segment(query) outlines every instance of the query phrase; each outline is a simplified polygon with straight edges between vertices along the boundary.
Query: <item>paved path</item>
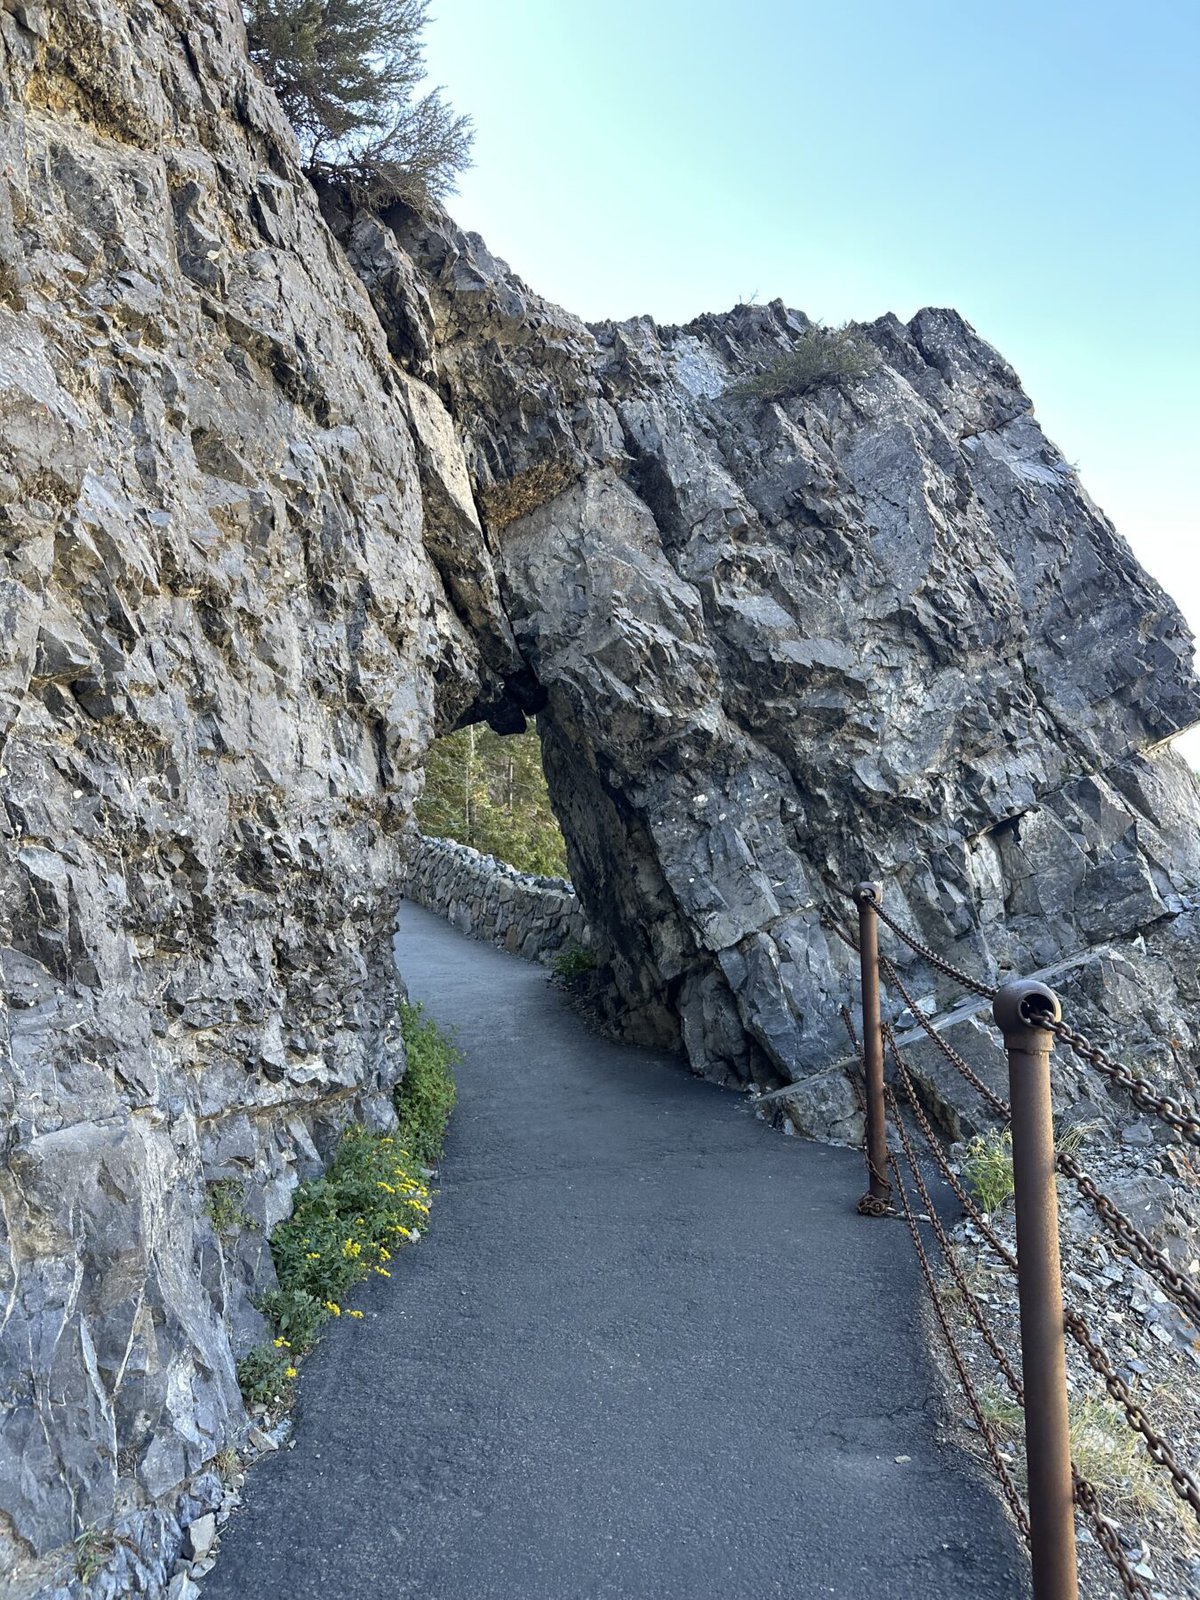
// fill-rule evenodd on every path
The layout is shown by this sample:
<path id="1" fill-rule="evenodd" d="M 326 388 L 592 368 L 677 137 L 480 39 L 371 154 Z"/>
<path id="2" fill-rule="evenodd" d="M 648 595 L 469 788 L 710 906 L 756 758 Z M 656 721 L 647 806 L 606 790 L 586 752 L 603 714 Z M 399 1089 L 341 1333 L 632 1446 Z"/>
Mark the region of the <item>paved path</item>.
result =
<path id="1" fill-rule="evenodd" d="M 675 1062 L 597 1039 L 583 1027 L 541 969 L 460 936 L 434 915 L 405 905 L 396 949 L 411 990 L 439 1020 L 456 1025 L 467 1058 L 430 1236 L 357 1297 L 368 1320 L 336 1326 L 302 1371 L 296 1445 L 251 1472 L 246 1506 L 232 1517 L 203 1600 L 332 1597 L 365 1600 L 758 1600 L 833 1595 L 848 1600 L 967 1600 L 1025 1594 L 1020 1554 L 993 1498 L 961 1455 L 936 1443 L 937 1392 L 918 1327 L 916 1270 L 900 1224 L 855 1217 L 863 1173 L 858 1155 L 784 1138 L 753 1119 L 744 1100 L 693 1078 Z"/>

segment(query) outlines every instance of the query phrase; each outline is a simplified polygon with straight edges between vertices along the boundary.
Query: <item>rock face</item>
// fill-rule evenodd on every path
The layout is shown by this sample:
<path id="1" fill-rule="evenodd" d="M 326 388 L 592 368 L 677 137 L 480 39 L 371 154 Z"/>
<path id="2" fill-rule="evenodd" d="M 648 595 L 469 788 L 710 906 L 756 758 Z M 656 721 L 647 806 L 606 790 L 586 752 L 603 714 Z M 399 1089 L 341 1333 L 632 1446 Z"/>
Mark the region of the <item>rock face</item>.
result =
<path id="1" fill-rule="evenodd" d="M 685 1050 L 698 1071 L 768 1089 L 827 1074 L 843 1049 L 835 1007 L 853 992 L 851 958 L 824 924 L 840 883 L 880 876 L 895 914 L 974 972 L 1061 971 L 1070 1004 L 1167 1085 L 1194 1089 L 1200 1049 L 1200 808 L 1195 781 L 1159 743 L 1200 715 L 1183 624 L 1041 434 L 1012 370 L 950 311 L 869 325 L 879 364 L 864 381 L 776 403 L 735 397 L 730 384 L 803 338 L 807 319 L 776 303 L 669 329 L 643 321 L 589 328 L 543 300 L 442 215 L 358 216 L 301 177 L 289 128 L 248 64 L 235 0 L 7 0 L 0 10 L 0 1070 L 5 1146 L 0 1182 L 0 1572 L 31 1593 L 82 1529 L 122 1529 L 120 1594 L 161 1586 L 183 1523 L 212 1508 L 210 1461 L 244 1424 L 233 1360 L 261 1331 L 249 1297 L 270 1278 L 265 1236 L 350 1116 L 386 1123 L 401 1062 L 389 937 L 413 795 L 432 734 L 474 717 L 511 731 L 535 710 L 575 882 L 626 1030 Z M 218 1238 L 205 1197 L 215 1182 L 240 1188 L 245 1224 Z M 919 994 L 948 1004 L 952 989 L 910 963 Z"/>
<path id="2" fill-rule="evenodd" d="M 399 886 L 408 901 L 442 912 L 455 927 L 474 937 L 492 942 L 531 961 L 548 960 L 574 946 L 586 949 L 591 936 L 571 885 L 563 880 L 526 874 L 503 862 L 455 841 L 420 835 L 410 848 Z"/>
<path id="3" fill-rule="evenodd" d="M 121 1594 L 170 1569 L 174 1496 L 244 1425 L 233 1360 L 262 1333 L 248 1294 L 270 1281 L 266 1235 L 349 1117 L 386 1122 L 403 1056 L 394 1032 L 397 983 L 389 952 L 403 841 L 428 739 L 519 666 L 475 516 L 462 455 L 437 395 L 407 379 L 296 166 L 291 130 L 247 63 L 236 4 L 29 0 L 0 9 L 0 619 L 0 1064 L 5 1159 L 0 1177 L 0 1572 L 22 1569 L 92 1527 L 122 1526 L 144 1557 Z M 219 1238 L 205 1206 L 215 1182 L 241 1190 L 245 1225 Z M 471 529 L 454 566 L 439 565 L 441 528 Z"/>
<path id="4" fill-rule="evenodd" d="M 880 877 L 892 914 L 958 964 L 986 979 L 1038 969 L 1070 976 L 1076 1018 L 1102 1029 L 1108 1012 L 1133 1026 L 1132 1057 L 1166 1084 L 1194 1092 L 1200 1047 L 1196 994 L 1200 797 L 1194 775 L 1161 742 L 1200 716 L 1189 638 L 1175 607 L 1144 572 L 1038 427 L 1014 372 L 954 312 L 925 310 L 905 326 L 890 316 L 860 330 L 879 355 L 870 377 L 776 403 L 736 395 L 735 381 L 797 346 L 808 319 L 776 303 L 663 329 L 646 320 L 588 329 L 536 297 L 480 244 L 445 222 L 398 214 L 387 221 L 426 283 L 443 390 L 462 435 L 518 647 L 549 698 L 541 721 L 546 769 L 567 838 L 572 874 L 633 1032 L 657 1043 L 680 1040 L 697 1070 L 767 1088 L 823 1071 L 844 1046 L 834 1001 L 852 992 L 852 958 L 822 920 L 850 910 L 836 885 Z M 918 966 L 912 978 L 936 1007 L 954 998 L 954 987 Z M 1064 1104 L 1084 1095 L 1064 1066 Z"/>

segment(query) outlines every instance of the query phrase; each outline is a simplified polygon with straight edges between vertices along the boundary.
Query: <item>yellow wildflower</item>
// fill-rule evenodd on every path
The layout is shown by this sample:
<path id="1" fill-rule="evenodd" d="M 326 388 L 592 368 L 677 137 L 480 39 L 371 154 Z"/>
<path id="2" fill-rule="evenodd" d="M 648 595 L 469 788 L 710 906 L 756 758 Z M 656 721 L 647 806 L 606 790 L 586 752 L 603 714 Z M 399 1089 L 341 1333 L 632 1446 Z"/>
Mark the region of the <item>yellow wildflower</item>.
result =
<path id="1" fill-rule="evenodd" d="M 288 1341 L 281 1337 L 279 1337 L 273 1340 L 274 1347 L 279 1349 L 290 1348 Z"/>
<path id="2" fill-rule="evenodd" d="M 285 1370 L 285 1377 L 288 1379 L 295 1379 L 298 1375 L 298 1369 L 293 1366 L 288 1366 Z"/>
<path id="3" fill-rule="evenodd" d="M 327 1300 L 325 1303 L 325 1309 L 335 1316 L 341 1316 L 341 1311 L 340 1305 L 332 1301 Z"/>
<path id="4" fill-rule="evenodd" d="M 379 1275 L 383 1276 L 386 1278 L 390 1278 L 391 1274 L 388 1270 L 382 1267 L 376 1266 L 373 1270 Z"/>
<path id="5" fill-rule="evenodd" d="M 352 1318 L 357 1319 L 361 1319 L 364 1317 L 364 1313 L 360 1310 L 352 1310 L 347 1313 Z"/>

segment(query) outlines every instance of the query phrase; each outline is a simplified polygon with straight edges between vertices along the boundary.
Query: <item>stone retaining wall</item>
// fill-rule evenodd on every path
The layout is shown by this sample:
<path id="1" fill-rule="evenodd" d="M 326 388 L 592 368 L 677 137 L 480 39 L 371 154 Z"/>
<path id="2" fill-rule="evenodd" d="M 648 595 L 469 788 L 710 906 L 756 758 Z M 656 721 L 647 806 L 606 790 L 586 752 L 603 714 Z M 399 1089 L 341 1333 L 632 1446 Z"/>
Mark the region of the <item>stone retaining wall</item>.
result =
<path id="1" fill-rule="evenodd" d="M 572 886 L 564 879 L 532 876 L 455 841 L 418 835 L 412 846 L 402 884 L 405 898 L 446 916 L 453 925 L 473 937 L 493 942 L 527 959 L 548 961 L 564 947 L 589 945 L 591 936 Z"/>

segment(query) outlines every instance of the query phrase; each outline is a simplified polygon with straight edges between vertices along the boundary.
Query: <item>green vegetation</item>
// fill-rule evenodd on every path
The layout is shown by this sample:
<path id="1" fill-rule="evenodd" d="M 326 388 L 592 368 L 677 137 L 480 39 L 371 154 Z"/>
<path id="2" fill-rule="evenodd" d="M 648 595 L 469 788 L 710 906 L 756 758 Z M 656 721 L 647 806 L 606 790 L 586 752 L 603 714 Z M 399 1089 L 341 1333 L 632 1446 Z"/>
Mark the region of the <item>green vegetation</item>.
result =
<path id="1" fill-rule="evenodd" d="M 878 353 L 865 337 L 855 332 L 849 324 L 833 328 L 816 323 L 797 337 L 791 350 L 782 354 L 772 351 L 765 369 L 732 385 L 727 393 L 736 398 L 756 398 L 775 400 L 800 396 L 828 384 L 845 386 L 868 375 L 878 363 Z"/>
<path id="2" fill-rule="evenodd" d="M 76 1575 L 85 1583 L 89 1582 L 114 1554 L 115 1546 L 113 1538 L 94 1527 L 88 1527 L 79 1533 L 73 1543 Z"/>
<path id="3" fill-rule="evenodd" d="M 408 1067 L 394 1099 L 401 1130 L 384 1136 L 357 1125 L 347 1128 L 327 1172 L 298 1186 L 291 1216 L 274 1229 L 270 1243 L 278 1286 L 262 1296 L 258 1306 L 270 1325 L 273 1339 L 254 1348 L 238 1364 L 238 1377 L 246 1402 L 269 1406 L 284 1400 L 297 1373 L 296 1362 L 313 1346 L 330 1317 L 362 1318 L 363 1313 L 342 1304 L 351 1290 L 370 1275 L 390 1277 L 390 1263 L 396 1250 L 419 1240 L 426 1228 L 432 1200 L 424 1172 L 440 1155 L 455 1096 L 452 1067 L 461 1058 L 453 1044 L 423 1014 L 420 1006 L 401 1007 L 401 1026 L 408 1053 Z"/>
<path id="4" fill-rule="evenodd" d="M 424 794 L 415 807 L 418 823 L 426 834 L 453 839 L 505 861 L 520 870 L 545 876 L 566 876 L 565 845 L 551 806 L 541 762 L 540 742 L 535 730 L 502 737 L 485 727 L 472 726 L 436 740 L 427 753 Z"/>
<path id="5" fill-rule="evenodd" d="M 596 961 L 591 951 L 577 944 L 571 944 L 557 952 L 551 963 L 553 972 L 563 983 L 570 984 L 575 982 L 586 973 L 595 969 Z"/>
<path id="6" fill-rule="evenodd" d="M 463 1059 L 452 1040 L 442 1033 L 433 1021 L 425 1018 L 421 1004 L 406 1004 L 400 1006 L 401 1029 L 406 1048 L 407 1062 L 405 1073 L 396 1094 L 396 1108 L 400 1123 L 400 1137 L 415 1159 L 427 1167 L 435 1166 L 443 1153 L 445 1132 L 456 1101 L 456 1089 L 452 1069 Z"/>
<path id="7" fill-rule="evenodd" d="M 1001 1131 L 992 1131 L 975 1136 L 968 1144 L 962 1169 L 963 1175 L 983 1210 L 989 1213 L 997 1211 L 1011 1199 L 1014 1193 L 1013 1178 L 1012 1133 L 1009 1127 Z"/>
<path id="8" fill-rule="evenodd" d="M 223 1237 L 240 1231 L 249 1225 L 250 1220 L 244 1210 L 245 1188 L 242 1182 L 232 1179 L 217 1180 L 209 1186 L 206 1204 L 206 1210 L 218 1235 Z"/>
<path id="9" fill-rule="evenodd" d="M 1002 1131 L 992 1131 L 977 1136 L 968 1143 L 962 1169 L 963 1174 L 985 1212 L 994 1212 L 1007 1204 L 1014 1194 L 1012 1139 L 1011 1129 L 1007 1128 Z M 1086 1142 L 1101 1126 L 1098 1122 L 1078 1122 L 1062 1129 L 1056 1134 L 1055 1147 L 1057 1153 L 1075 1157 Z"/>
<path id="10" fill-rule="evenodd" d="M 237 1376 L 244 1400 L 248 1404 L 272 1405 L 281 1402 L 287 1395 L 291 1381 L 297 1374 L 284 1340 L 278 1339 L 275 1345 L 262 1344 L 257 1346 L 237 1363 Z"/>
<path id="11" fill-rule="evenodd" d="M 455 176 L 468 165 L 472 137 L 469 120 L 454 115 L 436 88 L 420 92 L 424 71 L 422 36 L 430 0 L 246 0 L 243 7 L 251 56 L 295 128 L 309 176 L 322 177 L 347 187 L 358 202 L 378 208 L 400 201 L 419 204 L 426 196 L 441 196 L 452 189 Z"/>
<path id="12" fill-rule="evenodd" d="M 1147 1515 L 1173 1520 L 1190 1531 L 1191 1525 L 1164 1475 L 1155 1467 L 1136 1432 L 1128 1424 L 1123 1412 L 1105 1395 L 1089 1394 L 1069 1398 L 1070 1455 L 1077 1471 L 1092 1484 L 1111 1513 L 1133 1517 Z M 1005 1391 L 987 1387 L 979 1395 L 982 1412 L 1000 1442 L 1024 1446 L 1024 1413 L 1022 1407 Z M 1015 1466 L 1019 1486 L 1025 1487 L 1024 1449 Z"/>

